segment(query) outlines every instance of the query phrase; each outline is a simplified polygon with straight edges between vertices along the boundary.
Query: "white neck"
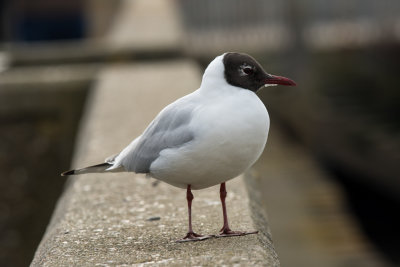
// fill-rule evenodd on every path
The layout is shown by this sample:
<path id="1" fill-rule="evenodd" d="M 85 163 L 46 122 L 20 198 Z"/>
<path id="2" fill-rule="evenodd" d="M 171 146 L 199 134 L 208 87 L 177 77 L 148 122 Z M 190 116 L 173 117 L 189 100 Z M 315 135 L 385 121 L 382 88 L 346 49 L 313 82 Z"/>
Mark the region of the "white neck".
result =
<path id="1" fill-rule="evenodd" d="M 200 91 L 206 92 L 211 91 L 218 91 L 230 85 L 226 82 L 225 77 L 224 70 L 225 68 L 223 62 L 223 56 L 225 55 L 220 55 L 215 58 L 207 67 L 205 71 L 203 76 L 202 81 L 200 88 Z"/>

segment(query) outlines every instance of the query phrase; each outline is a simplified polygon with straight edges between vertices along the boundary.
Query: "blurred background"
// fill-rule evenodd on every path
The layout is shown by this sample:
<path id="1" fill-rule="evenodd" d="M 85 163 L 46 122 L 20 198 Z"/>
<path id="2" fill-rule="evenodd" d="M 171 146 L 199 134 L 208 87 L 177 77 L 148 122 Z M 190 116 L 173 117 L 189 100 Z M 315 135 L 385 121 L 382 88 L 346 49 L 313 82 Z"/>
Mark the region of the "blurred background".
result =
<path id="1" fill-rule="evenodd" d="M 250 190 L 258 190 L 268 215 L 274 241 L 282 266 L 400 266 L 399 224 L 400 194 L 400 92 L 398 84 L 400 53 L 400 1 L 342 0 L 335 1 L 317 0 L 180 0 L 158 1 L 54 0 L 0 0 L 0 266 L 25 266 L 29 264 L 45 230 L 65 180 L 58 174 L 69 168 L 79 123 L 89 93 L 101 69 L 109 64 L 181 58 L 190 58 L 205 68 L 214 57 L 226 51 L 239 51 L 251 54 L 271 73 L 289 77 L 299 84 L 294 88 L 269 87 L 258 94 L 270 112 L 272 125 L 267 149 L 252 171 L 255 178 L 249 185 Z M 163 30 L 154 38 L 145 29 L 149 23 Z M 165 15 L 167 8 L 172 20 Z"/>

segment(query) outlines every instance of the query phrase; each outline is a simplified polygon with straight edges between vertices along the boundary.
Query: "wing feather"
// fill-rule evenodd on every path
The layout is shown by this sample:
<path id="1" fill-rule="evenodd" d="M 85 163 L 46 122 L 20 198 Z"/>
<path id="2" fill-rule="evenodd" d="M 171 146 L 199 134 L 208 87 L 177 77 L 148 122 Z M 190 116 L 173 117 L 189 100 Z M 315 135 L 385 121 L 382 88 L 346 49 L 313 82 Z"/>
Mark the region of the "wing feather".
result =
<path id="1" fill-rule="evenodd" d="M 124 166 L 127 171 L 132 171 L 138 173 L 148 173 L 151 163 L 158 158 L 161 151 L 168 148 L 179 147 L 189 142 L 194 139 L 194 135 L 192 131 L 188 126 L 190 123 L 194 106 L 188 103 L 176 105 L 176 102 L 164 108 L 152 122 L 140 137 L 136 139 L 137 143 L 128 150 L 130 151 L 120 152 L 125 155 L 120 159 L 116 158 L 119 164 Z"/>

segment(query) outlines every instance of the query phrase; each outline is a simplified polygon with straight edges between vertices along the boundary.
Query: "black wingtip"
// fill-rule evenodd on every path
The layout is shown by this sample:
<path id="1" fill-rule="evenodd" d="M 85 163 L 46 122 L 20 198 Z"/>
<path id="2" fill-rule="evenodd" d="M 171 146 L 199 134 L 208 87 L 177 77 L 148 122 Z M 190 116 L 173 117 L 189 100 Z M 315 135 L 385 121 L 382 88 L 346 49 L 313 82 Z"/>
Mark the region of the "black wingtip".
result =
<path id="1" fill-rule="evenodd" d="M 68 171 L 61 173 L 61 176 L 66 176 L 75 174 L 75 170 L 71 170 L 69 171 Z"/>

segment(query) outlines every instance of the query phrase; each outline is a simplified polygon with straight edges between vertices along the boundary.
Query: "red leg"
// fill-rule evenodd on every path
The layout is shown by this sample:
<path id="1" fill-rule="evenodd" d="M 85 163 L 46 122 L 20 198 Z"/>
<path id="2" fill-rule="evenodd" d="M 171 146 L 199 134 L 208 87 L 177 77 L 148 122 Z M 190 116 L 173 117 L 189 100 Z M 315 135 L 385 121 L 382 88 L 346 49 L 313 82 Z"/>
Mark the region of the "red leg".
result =
<path id="1" fill-rule="evenodd" d="M 193 194 L 191 192 L 191 185 L 188 185 L 187 187 L 187 191 L 186 195 L 188 206 L 188 211 L 189 227 L 187 235 L 182 239 L 176 241 L 178 242 L 197 241 L 204 240 L 212 237 L 213 236 L 205 235 L 200 235 L 193 232 L 192 227 L 191 208 L 192 201 L 194 198 Z"/>
<path id="2" fill-rule="evenodd" d="M 244 232 L 236 231 L 232 231 L 229 226 L 227 215 L 225 199 L 226 199 L 227 194 L 225 182 L 221 183 L 220 190 L 220 197 L 222 206 L 224 223 L 222 229 L 221 227 L 220 234 L 216 236 L 219 237 L 234 236 L 238 236 L 250 234 L 254 234 L 258 233 L 258 231 Z"/>
<path id="3" fill-rule="evenodd" d="M 229 227 L 227 215 L 225 200 L 227 195 L 226 187 L 225 183 L 221 183 L 220 188 L 220 198 L 222 206 L 223 214 L 223 218 L 224 222 L 223 226 L 220 231 L 221 232 L 225 233 L 227 232 L 231 232 L 231 230 Z"/>

